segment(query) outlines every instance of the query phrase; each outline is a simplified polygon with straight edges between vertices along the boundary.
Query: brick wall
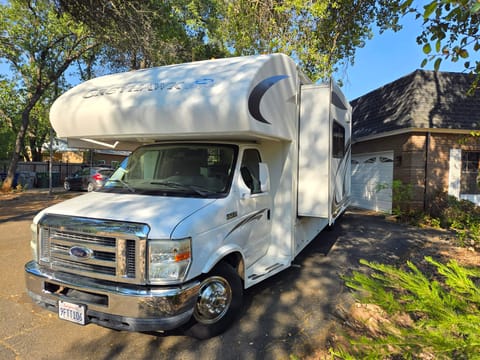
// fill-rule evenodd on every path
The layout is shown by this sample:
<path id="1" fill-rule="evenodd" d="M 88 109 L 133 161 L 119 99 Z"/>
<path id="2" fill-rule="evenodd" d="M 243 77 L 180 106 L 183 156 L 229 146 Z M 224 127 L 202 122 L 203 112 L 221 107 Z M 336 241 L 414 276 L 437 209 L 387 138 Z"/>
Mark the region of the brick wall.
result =
<path id="1" fill-rule="evenodd" d="M 422 132 L 414 132 L 353 144 L 352 153 L 356 154 L 394 150 L 394 170 L 393 179 L 412 184 L 413 190 L 413 198 L 409 208 L 424 210 L 424 204 L 428 209 L 428 204 L 437 192 L 448 192 L 449 164 L 450 148 L 460 148 L 464 150 L 480 150 L 480 141 L 461 134 L 430 133 Z M 425 150 L 428 143 L 428 152 Z"/>
<path id="2" fill-rule="evenodd" d="M 389 151 L 394 151 L 393 180 L 399 180 L 404 184 L 412 184 L 412 201 L 404 205 L 414 209 L 422 209 L 424 196 L 425 152 L 425 135 L 419 134 L 401 134 L 354 144 L 352 147 L 352 153 L 357 154 L 374 152 Z M 395 203 L 391 206 L 396 207 Z"/>

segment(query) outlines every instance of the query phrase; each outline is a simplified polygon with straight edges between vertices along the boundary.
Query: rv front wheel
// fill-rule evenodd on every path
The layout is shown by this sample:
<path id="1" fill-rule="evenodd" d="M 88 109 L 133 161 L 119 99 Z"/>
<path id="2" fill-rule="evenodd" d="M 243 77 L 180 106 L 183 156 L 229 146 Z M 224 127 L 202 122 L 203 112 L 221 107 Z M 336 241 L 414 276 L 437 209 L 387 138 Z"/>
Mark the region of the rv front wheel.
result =
<path id="1" fill-rule="evenodd" d="M 221 262 L 212 270 L 202 282 L 200 288 L 196 304 L 194 310 L 192 321 L 187 327 L 185 334 L 198 339 L 207 339 L 220 334 L 226 330 L 240 310 L 243 300 L 243 288 L 241 280 L 233 267 L 225 262 Z"/>

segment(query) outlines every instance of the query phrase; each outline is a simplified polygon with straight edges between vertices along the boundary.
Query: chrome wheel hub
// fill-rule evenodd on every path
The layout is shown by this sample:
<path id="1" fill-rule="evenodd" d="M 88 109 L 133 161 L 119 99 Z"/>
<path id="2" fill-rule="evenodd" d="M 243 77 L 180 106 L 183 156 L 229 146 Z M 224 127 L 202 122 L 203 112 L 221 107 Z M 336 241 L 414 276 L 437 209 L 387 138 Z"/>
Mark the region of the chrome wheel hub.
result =
<path id="1" fill-rule="evenodd" d="M 216 277 L 211 277 L 205 280 L 201 285 L 197 302 L 194 312 L 194 316 L 197 321 L 201 323 L 208 324 L 216 322 L 224 316 L 228 310 L 230 306 L 232 298 L 232 292 L 229 283 L 222 277 L 214 276 Z"/>

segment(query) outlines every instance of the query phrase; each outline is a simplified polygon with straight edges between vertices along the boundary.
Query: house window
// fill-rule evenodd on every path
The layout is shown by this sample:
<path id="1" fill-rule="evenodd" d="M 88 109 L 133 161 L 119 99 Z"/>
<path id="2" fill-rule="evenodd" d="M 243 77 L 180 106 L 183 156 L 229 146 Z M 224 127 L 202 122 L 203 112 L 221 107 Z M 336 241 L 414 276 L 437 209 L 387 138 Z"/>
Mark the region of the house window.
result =
<path id="1" fill-rule="evenodd" d="M 345 154 L 345 128 L 338 123 L 339 122 L 334 121 L 333 124 L 332 140 L 333 156 L 335 158 L 343 158 Z"/>
<path id="2" fill-rule="evenodd" d="M 479 173 L 480 151 L 462 151 L 462 166 L 461 177 L 460 194 L 480 194 L 480 190 L 477 184 Z"/>

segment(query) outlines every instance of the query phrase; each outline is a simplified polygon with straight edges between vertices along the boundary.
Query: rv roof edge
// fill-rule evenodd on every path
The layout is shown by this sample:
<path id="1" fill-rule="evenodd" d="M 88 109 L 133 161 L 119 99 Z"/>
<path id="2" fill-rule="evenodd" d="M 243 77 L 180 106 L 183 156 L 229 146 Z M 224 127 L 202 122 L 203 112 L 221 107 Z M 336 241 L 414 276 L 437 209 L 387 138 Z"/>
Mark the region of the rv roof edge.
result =
<path id="1" fill-rule="evenodd" d="M 82 141 L 89 147 L 107 148 L 118 140 L 117 149 L 132 143 L 140 144 L 168 138 L 199 139 L 205 138 L 254 140 L 259 139 L 292 140 L 292 132 L 285 120 L 295 118 L 299 85 L 307 80 L 299 73 L 293 60 L 284 54 L 272 54 L 209 60 L 107 75 L 84 82 L 71 89 L 57 99 L 51 109 L 50 120 L 59 137 Z"/>

